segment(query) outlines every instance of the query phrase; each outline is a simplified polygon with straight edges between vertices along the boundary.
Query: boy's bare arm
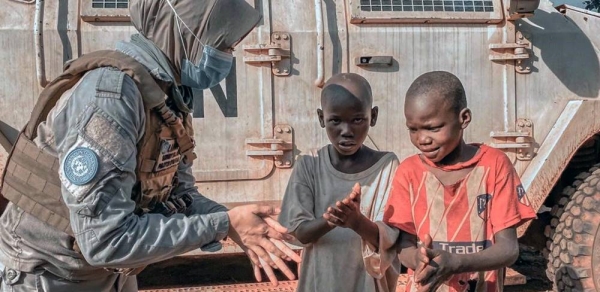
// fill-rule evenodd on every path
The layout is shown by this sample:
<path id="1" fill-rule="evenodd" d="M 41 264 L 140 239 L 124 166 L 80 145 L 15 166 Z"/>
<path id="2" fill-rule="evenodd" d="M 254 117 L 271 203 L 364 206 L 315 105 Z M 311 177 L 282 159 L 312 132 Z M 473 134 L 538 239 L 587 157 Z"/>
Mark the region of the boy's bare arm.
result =
<path id="1" fill-rule="evenodd" d="M 512 227 L 501 231 L 495 234 L 495 244 L 491 247 L 480 252 L 472 254 L 452 254 L 442 250 L 424 249 L 427 258 L 436 264 L 434 265 L 430 264 L 426 265 L 421 269 L 415 272 L 415 281 L 422 285 L 419 291 L 427 291 L 438 286 L 450 276 L 456 274 L 470 272 L 493 270 L 509 266 L 515 262 L 518 257 L 519 252 L 517 238 L 516 228 Z"/>
<path id="2" fill-rule="evenodd" d="M 416 270 L 418 265 L 417 254 L 418 250 L 417 245 L 417 235 L 411 234 L 405 232 L 401 232 L 400 238 L 399 251 L 399 258 L 402 264 L 406 267 L 412 270 Z"/>
<path id="3" fill-rule="evenodd" d="M 516 228 L 508 228 L 495 234 L 495 244 L 491 247 L 475 254 L 467 255 L 460 255 L 458 271 L 460 273 L 466 272 L 485 271 L 494 270 L 512 265 L 517 260 L 519 253 L 519 249 Z"/>
<path id="4" fill-rule="evenodd" d="M 372 246 L 377 250 L 379 249 L 379 229 L 376 224 L 363 215 L 361 213 L 357 226 L 351 228 L 361 237 L 361 238 Z"/>
<path id="5" fill-rule="evenodd" d="M 304 244 L 306 244 L 314 242 L 334 228 L 335 226 L 330 225 L 325 219 L 321 217 L 313 220 L 304 222 L 299 225 L 293 234 L 297 240 Z"/>

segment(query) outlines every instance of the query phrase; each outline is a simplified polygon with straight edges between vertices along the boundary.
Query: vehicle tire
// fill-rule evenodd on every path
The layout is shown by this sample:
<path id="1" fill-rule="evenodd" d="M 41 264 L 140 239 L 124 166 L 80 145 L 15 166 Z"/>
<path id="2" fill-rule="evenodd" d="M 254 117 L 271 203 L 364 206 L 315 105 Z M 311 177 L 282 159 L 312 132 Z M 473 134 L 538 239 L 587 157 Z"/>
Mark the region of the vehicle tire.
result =
<path id="1" fill-rule="evenodd" d="M 544 253 L 548 261 L 546 274 L 554 284 L 555 291 L 583 291 L 587 292 L 600 291 L 600 168 L 600 164 L 596 164 L 588 171 L 583 172 L 576 176 L 575 181 L 571 186 L 565 188 L 559 201 L 551 210 L 552 218 L 550 225 L 544 230 L 548 239 Z"/>

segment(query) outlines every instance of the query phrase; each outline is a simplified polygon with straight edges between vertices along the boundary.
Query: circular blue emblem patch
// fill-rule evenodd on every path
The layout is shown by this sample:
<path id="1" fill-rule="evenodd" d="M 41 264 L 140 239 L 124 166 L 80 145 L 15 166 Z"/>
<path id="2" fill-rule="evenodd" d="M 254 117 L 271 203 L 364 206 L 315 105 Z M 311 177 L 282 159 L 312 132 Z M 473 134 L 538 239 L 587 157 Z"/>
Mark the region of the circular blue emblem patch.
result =
<path id="1" fill-rule="evenodd" d="M 80 186 L 89 183 L 94 178 L 98 171 L 98 159 L 95 153 L 91 149 L 79 147 L 71 151 L 67 156 L 64 163 L 63 168 L 66 177 L 72 184 Z"/>

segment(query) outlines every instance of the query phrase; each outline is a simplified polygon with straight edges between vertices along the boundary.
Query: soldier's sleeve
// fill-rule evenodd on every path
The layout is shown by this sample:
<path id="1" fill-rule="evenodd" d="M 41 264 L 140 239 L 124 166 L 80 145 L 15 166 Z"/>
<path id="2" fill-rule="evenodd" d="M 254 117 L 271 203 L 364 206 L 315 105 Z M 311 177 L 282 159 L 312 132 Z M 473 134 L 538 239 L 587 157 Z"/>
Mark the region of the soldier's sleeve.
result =
<path id="1" fill-rule="evenodd" d="M 226 207 L 207 198 L 200 194 L 195 184 L 195 178 L 192 172 L 192 163 L 186 164 L 182 162 L 179 166 L 178 173 L 177 173 L 179 182 L 174 191 L 175 195 L 190 194 L 193 199 L 191 206 L 186 211 L 186 215 L 203 214 L 228 211 Z"/>
<path id="2" fill-rule="evenodd" d="M 104 68 L 89 72 L 73 92 L 72 96 L 61 111 L 62 117 L 54 121 L 53 128 L 68 127 L 66 134 L 56 141 L 60 163 L 60 177 L 62 184 L 62 196 L 69 209 L 71 224 L 78 244 L 86 260 L 93 266 L 121 268 L 142 266 L 172 257 L 225 237 L 229 228 L 229 220 L 226 212 L 187 216 L 179 214 L 168 217 L 158 214 L 147 214 L 140 216 L 134 214 L 135 204 L 131 199 L 131 193 L 136 180 L 136 144 L 142 136 L 145 118 L 141 96 L 132 79 L 117 70 Z"/>

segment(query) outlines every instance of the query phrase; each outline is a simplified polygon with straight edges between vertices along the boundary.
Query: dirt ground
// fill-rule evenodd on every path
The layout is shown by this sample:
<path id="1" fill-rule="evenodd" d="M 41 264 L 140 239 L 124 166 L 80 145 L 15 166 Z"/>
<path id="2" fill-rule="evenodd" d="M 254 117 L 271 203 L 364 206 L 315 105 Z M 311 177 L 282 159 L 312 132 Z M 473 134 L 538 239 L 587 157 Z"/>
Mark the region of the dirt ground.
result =
<path id="1" fill-rule="evenodd" d="M 176 288 L 180 287 L 237 284 L 255 282 L 249 261 L 244 255 L 215 255 L 200 258 L 182 257 L 151 265 L 138 276 L 140 289 Z M 505 291 L 513 292 L 518 291 L 522 292 L 545 291 L 551 290 L 551 284 L 545 276 L 545 268 L 546 262 L 538 251 L 522 246 L 519 260 L 511 267 L 527 277 L 527 284 L 523 285 L 506 287 Z M 281 280 L 285 280 L 283 276 L 279 275 Z"/>
<path id="2" fill-rule="evenodd" d="M 506 286 L 505 291 L 514 292 L 518 291 L 522 292 L 537 291 L 552 291 L 552 284 L 546 276 L 545 272 L 547 260 L 543 258 L 540 252 L 526 246 L 521 246 L 519 260 L 511 267 L 516 271 L 527 277 L 527 282 L 525 285 L 513 286 Z"/>

